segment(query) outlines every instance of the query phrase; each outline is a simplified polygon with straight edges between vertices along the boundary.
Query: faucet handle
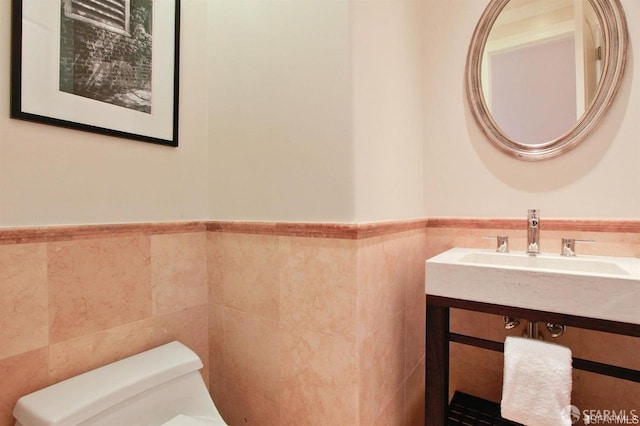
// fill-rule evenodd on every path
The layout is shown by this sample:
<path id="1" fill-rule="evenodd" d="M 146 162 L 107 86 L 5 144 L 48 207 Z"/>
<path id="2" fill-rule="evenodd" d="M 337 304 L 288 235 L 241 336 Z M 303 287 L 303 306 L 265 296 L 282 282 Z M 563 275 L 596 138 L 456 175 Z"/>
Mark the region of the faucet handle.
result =
<path id="1" fill-rule="evenodd" d="M 571 257 L 576 256 L 575 247 L 575 242 L 588 243 L 594 243 L 596 240 L 589 240 L 569 238 L 562 238 L 561 243 L 561 251 L 560 255 L 567 256 Z"/>
<path id="2" fill-rule="evenodd" d="M 504 253 L 508 253 L 509 252 L 508 243 L 508 236 L 485 236 L 484 239 L 496 239 L 496 252 Z"/>

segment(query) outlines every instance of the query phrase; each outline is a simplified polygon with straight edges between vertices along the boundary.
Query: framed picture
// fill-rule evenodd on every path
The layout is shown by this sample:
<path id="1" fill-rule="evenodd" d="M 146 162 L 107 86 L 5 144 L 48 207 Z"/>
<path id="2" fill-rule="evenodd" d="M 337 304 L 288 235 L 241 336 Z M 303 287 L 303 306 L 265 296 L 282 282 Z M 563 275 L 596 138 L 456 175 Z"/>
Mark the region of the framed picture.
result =
<path id="1" fill-rule="evenodd" d="M 180 0 L 13 0 L 12 27 L 11 112 L 13 118 L 170 146 L 178 146 L 179 38 Z"/>

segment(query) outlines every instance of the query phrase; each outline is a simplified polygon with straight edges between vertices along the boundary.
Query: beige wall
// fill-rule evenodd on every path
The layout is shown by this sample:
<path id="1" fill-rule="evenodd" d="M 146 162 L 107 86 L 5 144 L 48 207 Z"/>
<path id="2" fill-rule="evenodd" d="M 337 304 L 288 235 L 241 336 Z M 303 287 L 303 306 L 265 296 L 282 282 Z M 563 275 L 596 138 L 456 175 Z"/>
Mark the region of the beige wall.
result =
<path id="1" fill-rule="evenodd" d="M 423 216 L 422 193 L 422 60 L 420 56 L 421 11 L 419 1 L 326 2 L 289 0 L 276 2 L 250 1 L 218 1 L 209 3 L 209 111 L 210 164 L 209 211 L 212 219 L 235 220 L 316 221 L 356 222 L 419 217 Z"/>
<path id="2" fill-rule="evenodd" d="M 564 156 L 539 163 L 527 163 L 513 159 L 501 153 L 486 141 L 474 121 L 464 96 L 463 81 L 467 48 L 476 22 L 489 1 L 463 0 L 428 0 L 425 4 L 425 56 L 427 63 L 425 70 L 425 147 L 424 184 L 425 212 L 427 217 L 442 216 L 521 217 L 531 207 L 541 208 L 544 217 L 640 218 L 640 145 L 637 138 L 640 132 L 640 71 L 634 46 L 640 45 L 640 3 L 634 0 L 622 0 L 629 26 L 630 43 L 629 58 L 623 83 L 610 111 L 600 126 L 583 144 Z"/>
<path id="3" fill-rule="evenodd" d="M 204 219 L 207 214 L 206 190 L 207 184 L 207 135 L 206 56 L 201 49 L 206 40 L 206 15 L 201 12 L 206 8 L 206 0 L 190 0 L 182 3 L 180 115 L 180 148 L 172 148 L 9 119 L 11 0 L 0 0 L 0 97 L 4 100 L 0 104 L 0 226 L 168 221 L 173 220 Z"/>
<path id="4" fill-rule="evenodd" d="M 604 122 L 586 142 L 563 157 L 535 164 L 512 160 L 488 144 L 473 121 L 464 98 L 463 73 L 468 41 L 487 0 L 425 0 L 422 14 L 416 1 L 329 2 L 321 1 L 240 2 L 196 0 L 182 4 L 181 101 L 181 147 L 175 149 L 8 119 L 8 101 L 0 105 L 0 226 L 101 223 L 200 219 L 358 222 L 426 216 L 518 217 L 529 207 L 541 207 L 544 216 L 630 218 L 640 216 L 640 147 L 635 140 L 640 131 L 640 88 L 633 46 L 640 41 L 636 23 L 640 20 L 640 6 L 634 0 L 623 0 L 630 28 L 630 60 L 620 92 Z M 0 0 L 2 43 L 0 47 L 0 94 L 9 99 L 10 0 Z M 417 81 L 423 69 L 424 81 Z"/>
<path id="5" fill-rule="evenodd" d="M 234 220 L 329 221 L 352 221 L 354 192 L 353 177 L 354 148 L 351 139 L 349 36 L 349 2 L 301 1 L 246 1 L 222 0 L 208 3 L 209 109 L 209 214 L 212 219 Z"/>
<path id="6" fill-rule="evenodd" d="M 404 1 L 370 0 L 351 2 L 350 21 L 353 96 L 351 101 L 353 106 L 353 141 L 355 148 L 354 168 L 355 172 L 355 209 L 353 218 L 356 222 L 423 217 L 422 169 L 423 141 L 423 59 L 421 55 L 422 43 L 422 1 Z"/>

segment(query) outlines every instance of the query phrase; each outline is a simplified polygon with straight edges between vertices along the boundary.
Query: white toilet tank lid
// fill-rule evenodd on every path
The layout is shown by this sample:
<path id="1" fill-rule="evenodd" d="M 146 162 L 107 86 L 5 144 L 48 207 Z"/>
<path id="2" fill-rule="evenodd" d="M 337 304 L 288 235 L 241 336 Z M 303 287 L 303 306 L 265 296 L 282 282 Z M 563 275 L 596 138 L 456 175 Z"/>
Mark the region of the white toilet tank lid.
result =
<path id="1" fill-rule="evenodd" d="M 16 418 L 22 425 L 35 426 L 51 426 L 74 425 L 86 420 L 114 405 L 165 382 L 200 369 L 203 365 L 198 356 L 186 346 L 175 341 L 68 379 L 20 398 L 17 403 L 13 413 Z"/>

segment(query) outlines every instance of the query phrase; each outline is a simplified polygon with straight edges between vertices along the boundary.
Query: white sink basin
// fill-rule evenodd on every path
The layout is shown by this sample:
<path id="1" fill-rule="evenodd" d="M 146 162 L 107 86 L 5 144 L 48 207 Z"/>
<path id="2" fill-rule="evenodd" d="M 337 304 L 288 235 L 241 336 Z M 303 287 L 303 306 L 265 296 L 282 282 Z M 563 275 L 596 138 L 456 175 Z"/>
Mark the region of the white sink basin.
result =
<path id="1" fill-rule="evenodd" d="M 543 270 L 584 274 L 602 274 L 622 276 L 628 276 L 638 272 L 633 270 L 634 264 L 637 268 L 636 258 L 629 258 L 581 257 L 569 257 L 546 255 L 530 256 L 526 254 L 486 252 L 479 251 L 464 254 L 457 262 L 462 263 L 469 263 L 478 265 L 511 267 L 532 270 Z"/>
<path id="2" fill-rule="evenodd" d="M 498 253 L 492 250 L 453 248 L 426 261 L 426 294 L 458 299 L 582 316 L 636 324 L 640 324 L 640 259 L 623 257 L 589 256 L 566 257 L 550 254 L 531 256 L 521 253 Z"/>

